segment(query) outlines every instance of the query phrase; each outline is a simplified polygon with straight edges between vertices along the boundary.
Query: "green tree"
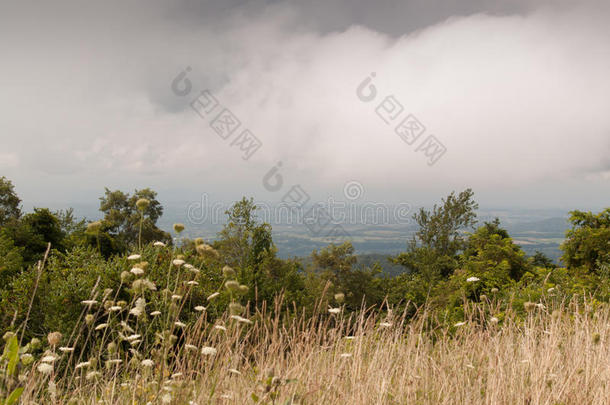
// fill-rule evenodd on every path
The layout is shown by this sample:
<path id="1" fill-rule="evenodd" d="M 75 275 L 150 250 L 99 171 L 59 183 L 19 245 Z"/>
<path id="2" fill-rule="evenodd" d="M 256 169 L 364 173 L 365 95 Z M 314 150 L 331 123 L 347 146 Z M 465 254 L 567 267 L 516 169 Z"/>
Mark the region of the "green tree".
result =
<path id="1" fill-rule="evenodd" d="M 131 195 L 118 190 L 112 191 L 106 188 L 104 196 L 100 198 L 100 211 L 104 213 L 102 233 L 106 233 L 108 237 L 100 236 L 105 240 L 120 245 L 119 250 L 123 250 L 129 246 L 137 245 L 140 228 L 140 221 L 143 215 L 142 228 L 142 243 L 149 243 L 157 240 L 171 242 L 171 236 L 156 226 L 157 220 L 163 215 L 163 208 L 156 198 L 157 193 L 148 188 L 137 190 Z M 136 202 L 142 198 L 147 199 L 150 203 L 144 211 L 137 211 Z"/>
<path id="2" fill-rule="evenodd" d="M 607 262 L 610 257 L 610 208 L 607 208 L 601 212 L 596 214 L 590 212 L 576 211 L 571 212 L 570 221 L 573 227 L 566 232 L 566 239 L 561 246 L 563 253 L 562 260 L 568 268 L 583 267 L 587 272 L 595 273 L 600 270 L 600 264 Z"/>
<path id="3" fill-rule="evenodd" d="M 422 273 L 425 279 L 431 281 L 439 277 L 448 277 L 455 269 L 457 265 L 457 255 L 465 246 L 465 231 L 472 228 L 476 223 L 476 211 L 478 205 L 473 199 L 473 193 L 471 189 L 467 189 L 456 196 L 453 191 L 439 206 L 435 205 L 431 211 L 422 208 L 413 217 L 418 227 L 416 234 L 408 244 L 407 251 L 393 258 L 392 261 L 405 267 L 409 273 Z"/>
<path id="4" fill-rule="evenodd" d="M 15 192 L 12 182 L 3 176 L 0 179 L 0 226 L 5 226 L 9 221 L 19 219 L 21 215 L 21 211 L 20 207 L 21 201 Z"/>

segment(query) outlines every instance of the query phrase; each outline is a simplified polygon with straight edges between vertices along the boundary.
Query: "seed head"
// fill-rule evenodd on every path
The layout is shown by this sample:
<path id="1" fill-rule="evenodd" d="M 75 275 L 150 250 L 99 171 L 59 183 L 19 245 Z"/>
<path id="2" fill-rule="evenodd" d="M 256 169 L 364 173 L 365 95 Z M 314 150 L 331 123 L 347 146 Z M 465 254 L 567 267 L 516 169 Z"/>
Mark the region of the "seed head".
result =
<path id="1" fill-rule="evenodd" d="M 62 334 L 61 333 L 56 331 L 57 332 L 52 332 L 48 334 L 47 338 L 48 342 L 51 346 L 56 346 L 60 342 L 62 338 Z"/>
<path id="2" fill-rule="evenodd" d="M 136 205 L 137 209 L 142 212 L 146 210 L 149 206 L 151 201 L 145 198 L 141 198 L 137 200 Z"/>
<path id="3" fill-rule="evenodd" d="M 173 226 L 174 231 L 178 234 L 180 234 L 185 228 L 184 224 L 180 223 L 175 223 Z"/>

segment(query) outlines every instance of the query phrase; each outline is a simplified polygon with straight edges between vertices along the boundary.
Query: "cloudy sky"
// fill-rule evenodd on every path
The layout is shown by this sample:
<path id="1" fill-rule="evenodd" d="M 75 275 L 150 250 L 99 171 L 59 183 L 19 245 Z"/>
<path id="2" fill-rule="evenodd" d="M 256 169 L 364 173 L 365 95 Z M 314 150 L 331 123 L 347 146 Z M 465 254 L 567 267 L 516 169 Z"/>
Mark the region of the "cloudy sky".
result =
<path id="1" fill-rule="evenodd" d="M 472 187 L 483 206 L 591 208 L 607 206 L 610 199 L 610 11 L 607 1 L 459 0 L 375 1 L 351 0 L 272 1 L 256 0 L 171 1 L 149 0 L 144 1 L 0 2 L 0 174 L 12 179 L 25 204 L 95 201 L 105 186 L 126 190 L 152 186 L 166 202 L 195 200 L 204 192 L 218 200 L 231 200 L 247 194 L 260 200 L 279 201 L 291 185 L 298 184 L 315 198 L 342 197 L 346 182 L 360 182 L 367 200 L 418 204 L 436 201 L 450 191 Z M 395 133 L 396 126 L 411 113 L 426 129 L 410 146 Z M 228 110 L 242 124 L 224 139 L 210 126 L 214 119 Z M 206 89 L 220 104 L 203 118 L 190 106 Z M 247 128 L 262 144 L 247 161 L 238 141 Z M 264 176 L 280 161 L 283 187 L 276 192 L 263 185 Z M 432 134 L 446 152 L 432 165 L 426 153 Z M 375 77 L 362 88 L 376 96 L 365 102 L 357 87 L 373 73 Z"/>

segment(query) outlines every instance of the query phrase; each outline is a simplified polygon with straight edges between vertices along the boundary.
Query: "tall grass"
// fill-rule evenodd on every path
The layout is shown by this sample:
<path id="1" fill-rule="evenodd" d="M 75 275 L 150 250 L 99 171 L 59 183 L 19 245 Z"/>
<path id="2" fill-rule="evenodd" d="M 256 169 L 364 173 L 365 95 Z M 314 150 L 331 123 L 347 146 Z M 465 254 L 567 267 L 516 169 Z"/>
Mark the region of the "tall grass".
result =
<path id="1" fill-rule="evenodd" d="M 33 370 L 27 377 L 22 403 L 95 404 L 167 403 L 184 404 L 230 403 L 371 404 L 607 404 L 610 397 L 610 321 L 608 307 L 594 311 L 587 305 L 565 304 L 548 313 L 547 309 L 534 311 L 523 321 L 509 314 L 501 325 L 480 321 L 481 309 L 470 306 L 465 324 L 428 330 L 429 315 L 424 311 L 408 322 L 401 317 L 388 321 L 373 313 L 363 312 L 356 318 L 322 314 L 307 318 L 298 315 L 287 323 L 263 311 L 255 314 L 253 325 L 230 321 L 226 316 L 214 324 L 226 326 L 226 331 L 214 328 L 203 315 L 197 323 L 187 328 L 180 340 L 171 346 L 172 353 L 164 367 L 157 360 L 152 368 L 142 365 L 142 358 L 159 358 L 155 351 L 139 347 L 140 355 L 108 367 L 95 367 L 101 374 L 87 379 L 93 368 L 68 366 L 64 371 L 45 376 Z M 201 354 L 203 346 L 216 348 L 215 355 Z M 55 393 L 49 391 L 50 380 L 55 384 Z"/>
<path id="2" fill-rule="evenodd" d="M 465 320 L 452 326 L 426 308 L 418 308 L 414 316 L 364 308 L 356 314 L 346 314 L 341 307 L 329 309 L 319 305 L 311 315 L 295 307 L 287 311 L 280 295 L 275 302 L 253 310 L 240 304 L 240 296 L 249 290 L 235 281 L 232 268 L 216 269 L 225 276 L 216 293 L 193 307 L 192 292 L 205 261 L 191 265 L 160 244 L 171 257 L 165 270 L 151 268 L 136 254 L 132 270 L 121 275 L 121 285 L 113 291 L 94 288 L 71 335 L 49 334 L 43 353 L 35 347 L 41 343 L 32 341 L 22 348 L 18 376 L 6 375 L 0 386 L 0 399 L 16 386 L 24 387 L 21 404 L 244 404 L 248 403 L 281 404 L 607 404 L 610 397 L 610 307 L 581 299 L 528 304 L 525 318 L 510 309 L 498 317 L 501 304 L 494 299 L 464 304 Z M 208 310 L 220 297 L 230 304 L 227 312 L 218 318 L 210 316 Z M 156 271 L 167 271 L 167 286 L 156 286 L 146 277 Z M 205 244 L 197 248 L 203 254 L 216 254 Z M 121 291 L 132 297 L 130 302 L 119 301 Z"/>

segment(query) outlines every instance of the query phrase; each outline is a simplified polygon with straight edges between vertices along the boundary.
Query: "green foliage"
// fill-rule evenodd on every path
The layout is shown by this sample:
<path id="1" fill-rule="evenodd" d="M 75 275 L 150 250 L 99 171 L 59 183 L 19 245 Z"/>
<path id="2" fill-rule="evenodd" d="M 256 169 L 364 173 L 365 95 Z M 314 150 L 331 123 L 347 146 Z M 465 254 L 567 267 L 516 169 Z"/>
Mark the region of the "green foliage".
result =
<path id="1" fill-rule="evenodd" d="M 12 182 L 3 176 L 0 179 L 0 227 L 10 222 L 18 219 L 21 215 L 20 205 L 21 201 L 15 192 Z"/>
<path id="2" fill-rule="evenodd" d="M 128 246 L 137 244 L 140 233 L 140 222 L 142 218 L 141 238 L 143 243 L 147 243 L 155 241 L 171 241 L 170 235 L 157 227 L 156 223 L 163 213 L 163 208 L 156 198 L 157 193 L 147 188 L 135 191 L 133 196 L 118 190 L 112 191 L 106 188 L 104 196 L 100 198 L 100 210 L 104 215 L 102 233 L 108 234 L 109 246 L 115 244 L 120 246 L 119 250 L 123 250 Z M 139 211 L 136 204 L 139 199 L 147 199 L 150 203 L 143 211 Z"/>
<path id="3" fill-rule="evenodd" d="M 610 262 L 610 207 L 597 214 L 594 214 L 590 212 L 572 211 L 570 221 L 572 225 L 572 229 L 568 230 L 566 234 L 566 239 L 561 248 L 563 251 L 562 261 L 569 267 L 583 267 L 589 272 L 599 272 L 601 264 Z"/>

